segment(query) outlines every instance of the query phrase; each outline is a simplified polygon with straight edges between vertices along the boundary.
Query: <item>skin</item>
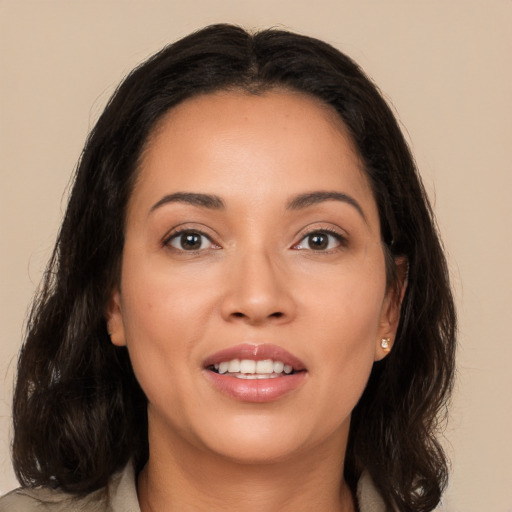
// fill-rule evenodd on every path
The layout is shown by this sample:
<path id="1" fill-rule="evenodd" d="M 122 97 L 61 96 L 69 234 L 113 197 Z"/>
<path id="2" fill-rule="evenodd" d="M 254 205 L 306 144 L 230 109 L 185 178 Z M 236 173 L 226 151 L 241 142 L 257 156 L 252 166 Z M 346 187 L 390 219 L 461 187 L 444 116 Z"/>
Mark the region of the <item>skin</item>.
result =
<path id="1" fill-rule="evenodd" d="M 127 346 L 136 375 L 148 399 L 150 459 L 139 477 L 138 489 L 141 511 L 214 510 L 321 511 L 354 510 L 353 499 L 343 479 L 343 462 L 352 411 L 364 389 L 374 362 L 387 354 L 380 344 L 382 337 L 394 339 L 398 322 L 400 301 L 386 284 L 385 262 L 376 203 L 355 148 L 336 112 L 307 96 L 287 91 L 273 91 L 258 95 L 230 91 L 205 95 L 183 102 L 166 115 L 149 140 L 141 162 L 140 173 L 128 205 L 120 287 L 114 292 L 106 315 L 113 344 Z M 242 343 L 272 343 L 290 352 L 305 364 L 307 372 L 299 386 L 277 400 L 253 404 L 224 395 L 205 377 L 204 360 L 213 353 Z M 223 209 L 161 199 L 175 193 L 210 194 L 222 199 Z M 350 200 L 327 199 L 299 208 L 290 208 L 290 202 L 299 195 L 318 191 L 344 193 Z M 203 233 L 199 249 L 186 251 L 175 232 L 179 229 Z M 327 245 L 315 246 L 307 235 L 314 231 Z"/>

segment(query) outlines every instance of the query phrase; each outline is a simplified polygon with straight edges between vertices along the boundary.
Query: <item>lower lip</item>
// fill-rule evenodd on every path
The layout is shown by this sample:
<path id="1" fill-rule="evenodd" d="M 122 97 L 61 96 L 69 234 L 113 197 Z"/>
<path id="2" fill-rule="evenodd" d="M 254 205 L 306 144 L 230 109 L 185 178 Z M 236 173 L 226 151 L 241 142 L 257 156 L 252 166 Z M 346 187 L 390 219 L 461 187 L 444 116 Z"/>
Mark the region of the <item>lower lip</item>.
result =
<path id="1" fill-rule="evenodd" d="M 293 374 L 275 378 L 263 379 L 242 379 L 230 376 L 219 374 L 209 370 L 205 370 L 207 376 L 210 381 L 217 390 L 230 397 L 241 401 L 259 403 L 271 402 L 279 399 L 298 388 L 303 383 L 307 372 L 303 371 Z"/>

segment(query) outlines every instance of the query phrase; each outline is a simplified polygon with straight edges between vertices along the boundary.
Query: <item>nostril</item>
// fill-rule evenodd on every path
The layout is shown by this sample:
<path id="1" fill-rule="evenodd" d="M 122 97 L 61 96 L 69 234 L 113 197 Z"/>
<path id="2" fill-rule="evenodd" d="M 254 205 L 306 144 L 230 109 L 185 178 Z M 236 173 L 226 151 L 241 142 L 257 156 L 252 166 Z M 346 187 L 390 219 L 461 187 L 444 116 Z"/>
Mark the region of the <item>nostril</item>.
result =
<path id="1" fill-rule="evenodd" d="M 268 315 L 268 318 L 274 318 L 278 319 L 283 317 L 284 315 L 284 313 L 279 311 L 277 312 L 275 312 Z M 233 312 L 232 315 L 233 317 L 238 318 L 245 318 L 249 316 L 241 312 Z"/>

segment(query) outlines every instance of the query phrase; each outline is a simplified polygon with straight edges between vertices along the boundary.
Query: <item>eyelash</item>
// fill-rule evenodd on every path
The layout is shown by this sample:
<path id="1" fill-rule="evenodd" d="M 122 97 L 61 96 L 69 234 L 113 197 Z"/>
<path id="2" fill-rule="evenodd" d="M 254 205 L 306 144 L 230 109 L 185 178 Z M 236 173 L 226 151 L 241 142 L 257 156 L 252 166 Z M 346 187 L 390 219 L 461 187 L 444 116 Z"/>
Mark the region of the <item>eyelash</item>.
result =
<path id="1" fill-rule="evenodd" d="M 307 250 L 318 253 L 331 253 L 336 251 L 343 247 L 346 247 L 348 242 L 345 236 L 334 230 L 326 228 L 321 229 L 315 229 L 303 235 L 298 243 L 294 244 L 291 248 L 297 250 Z M 199 253 L 209 247 L 202 247 L 205 238 L 212 249 L 216 250 L 222 248 L 212 240 L 210 236 L 198 229 L 185 228 L 173 232 L 163 240 L 163 245 L 177 251 L 192 253 L 190 254 Z M 302 247 L 307 239 L 315 235 L 320 236 L 327 236 L 335 239 L 338 245 L 333 248 L 323 249 L 316 249 L 309 247 Z M 196 236 L 203 239 L 199 248 L 189 249 L 174 246 L 172 242 L 177 241 L 185 235 Z"/>

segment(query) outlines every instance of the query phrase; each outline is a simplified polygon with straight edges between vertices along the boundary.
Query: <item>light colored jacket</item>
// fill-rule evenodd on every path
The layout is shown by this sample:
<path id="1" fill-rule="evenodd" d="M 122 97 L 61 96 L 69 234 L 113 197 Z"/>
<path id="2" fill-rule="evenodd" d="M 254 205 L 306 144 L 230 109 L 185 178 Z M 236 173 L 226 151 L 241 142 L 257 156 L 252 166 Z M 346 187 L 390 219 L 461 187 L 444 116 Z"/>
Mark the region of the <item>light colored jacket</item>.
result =
<path id="1" fill-rule="evenodd" d="M 0 498 L 0 512 L 141 512 L 138 503 L 133 466 L 129 464 L 123 471 L 114 475 L 106 487 L 98 490 L 82 498 L 78 498 L 60 491 L 46 488 L 19 488 Z M 369 474 L 364 473 L 358 483 L 357 498 L 360 512 L 386 512 L 386 508 L 373 483 Z"/>

